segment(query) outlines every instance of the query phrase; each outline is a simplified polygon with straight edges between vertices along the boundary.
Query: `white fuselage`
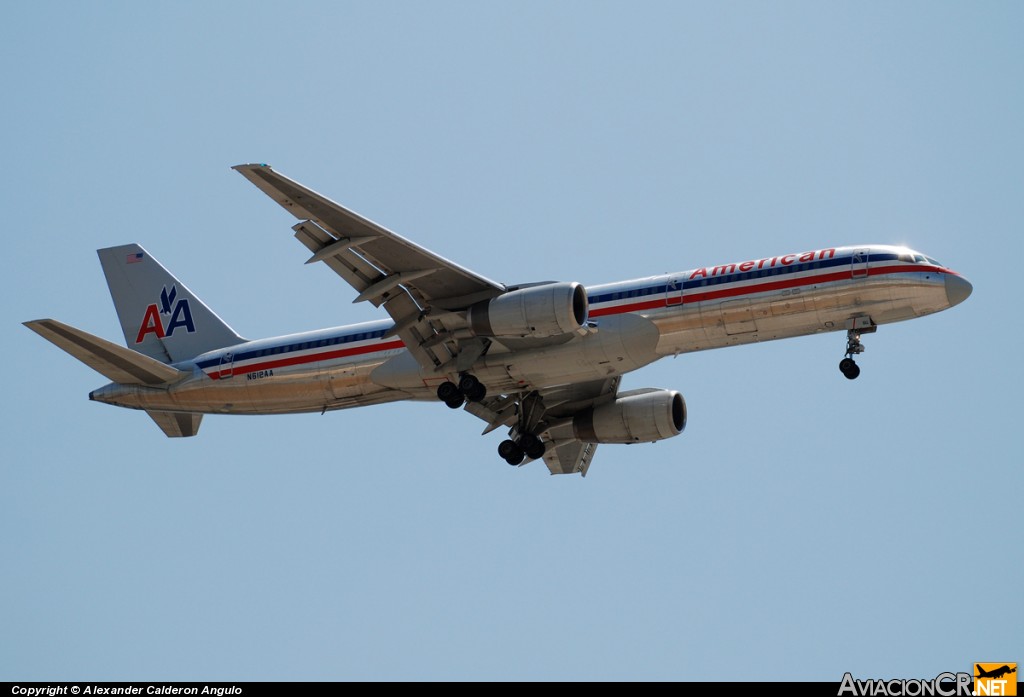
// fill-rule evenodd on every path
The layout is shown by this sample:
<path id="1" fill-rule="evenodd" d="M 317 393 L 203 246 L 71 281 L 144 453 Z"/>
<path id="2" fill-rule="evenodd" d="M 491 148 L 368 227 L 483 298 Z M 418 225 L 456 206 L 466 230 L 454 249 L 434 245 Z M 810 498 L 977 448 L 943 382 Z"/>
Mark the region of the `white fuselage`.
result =
<path id="1" fill-rule="evenodd" d="M 557 346 L 524 339 L 496 339 L 470 370 L 493 393 L 519 392 L 622 375 L 668 355 L 846 329 L 857 319 L 874 326 L 915 318 L 951 307 L 966 297 L 971 286 L 955 272 L 905 247 L 865 246 L 826 249 L 710 267 L 587 288 L 590 321 L 587 330 L 568 335 Z M 210 352 L 174 366 L 192 375 L 168 387 L 111 384 L 92 393 L 89 398 L 131 408 L 185 412 L 259 414 L 322 411 L 407 399 L 435 399 L 435 388 L 449 376 L 424 370 L 390 331 L 394 323 L 388 320 L 254 341 Z"/>

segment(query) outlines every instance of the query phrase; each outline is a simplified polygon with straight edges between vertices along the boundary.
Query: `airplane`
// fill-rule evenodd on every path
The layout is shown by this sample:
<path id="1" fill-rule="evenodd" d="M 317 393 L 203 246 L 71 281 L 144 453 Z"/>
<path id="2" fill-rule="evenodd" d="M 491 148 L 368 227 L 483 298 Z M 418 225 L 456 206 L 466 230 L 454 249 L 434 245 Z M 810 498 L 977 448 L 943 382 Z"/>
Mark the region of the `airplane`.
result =
<path id="1" fill-rule="evenodd" d="M 294 235 L 312 254 L 306 263 L 323 263 L 355 289 L 355 300 L 383 308 L 390 319 L 252 341 L 242 338 L 140 245 L 131 244 L 97 250 L 128 348 L 49 318 L 26 322 L 26 326 L 113 381 L 89 393 L 90 400 L 145 411 L 168 437 L 196 436 L 204 414 L 273 414 L 328 411 L 405 400 L 436 400 L 484 420 L 484 434 L 507 428 L 497 454 L 511 466 L 542 459 L 552 474 L 587 473 L 598 444 L 653 442 L 679 435 L 685 428 L 688 409 L 678 390 L 651 388 L 619 391 L 622 376 L 666 356 L 826 332 L 846 332 L 846 350 L 839 369 L 851 381 L 861 373 L 854 357 L 865 351 L 861 338 L 884 324 L 916 318 L 953 307 L 971 295 L 972 285 L 960 274 L 926 255 L 902 246 L 868 245 L 823 248 L 587 287 L 577 282 L 540 282 L 505 285 L 472 272 L 347 209 L 262 164 L 242 164 L 233 168 L 295 217 Z"/>
<path id="2" fill-rule="evenodd" d="M 1005 675 L 1016 672 L 1016 666 L 1012 667 L 1009 665 L 1005 665 L 987 672 L 976 663 L 976 669 L 977 673 L 976 678 L 991 678 L 996 679 L 1001 678 Z"/>

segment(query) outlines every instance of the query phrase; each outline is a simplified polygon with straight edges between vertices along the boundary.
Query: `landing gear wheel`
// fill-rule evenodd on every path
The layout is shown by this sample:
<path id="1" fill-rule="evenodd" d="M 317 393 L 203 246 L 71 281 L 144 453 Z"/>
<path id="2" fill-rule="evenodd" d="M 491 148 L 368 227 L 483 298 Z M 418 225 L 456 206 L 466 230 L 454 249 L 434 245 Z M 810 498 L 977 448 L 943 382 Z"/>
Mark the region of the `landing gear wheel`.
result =
<path id="1" fill-rule="evenodd" d="M 861 369 L 852 358 L 847 357 L 842 360 L 839 365 L 839 369 L 846 378 L 850 380 L 856 379 L 860 375 Z"/>
<path id="2" fill-rule="evenodd" d="M 542 458 L 546 450 L 546 444 L 539 439 L 535 439 L 535 442 L 528 447 L 524 447 L 524 451 L 527 456 L 532 459 L 535 460 Z"/>
<path id="3" fill-rule="evenodd" d="M 528 450 L 533 444 L 539 440 L 537 437 L 529 433 L 525 433 L 518 438 L 517 442 L 522 449 Z"/>
<path id="4" fill-rule="evenodd" d="M 463 406 L 465 399 L 463 394 L 455 384 L 449 381 L 447 381 L 438 386 L 436 393 L 438 398 L 446 404 L 450 409 L 457 409 Z"/>
<path id="5" fill-rule="evenodd" d="M 454 383 L 447 381 L 438 386 L 436 393 L 439 400 L 447 403 L 457 398 L 461 400 L 462 395 L 458 387 Z"/>
<path id="6" fill-rule="evenodd" d="M 459 382 L 458 388 L 465 396 L 469 401 L 476 402 L 482 401 L 486 395 L 486 387 L 474 376 L 467 373 L 462 376 Z"/>
<path id="7" fill-rule="evenodd" d="M 517 446 L 512 440 L 503 440 L 498 447 L 498 455 L 503 459 L 507 459 L 512 454 L 513 454 Z"/>
<path id="8" fill-rule="evenodd" d="M 516 466 L 520 465 L 525 458 L 525 454 L 522 448 L 514 442 L 510 440 L 505 440 L 498 446 L 498 453 L 509 465 Z"/>
<path id="9" fill-rule="evenodd" d="M 860 374 L 861 370 L 854 360 L 854 356 L 864 352 L 865 348 L 861 341 L 862 333 L 873 333 L 877 328 L 873 321 L 864 317 L 854 317 L 847 321 L 847 338 L 846 357 L 839 363 L 839 369 L 848 380 L 855 380 Z"/>

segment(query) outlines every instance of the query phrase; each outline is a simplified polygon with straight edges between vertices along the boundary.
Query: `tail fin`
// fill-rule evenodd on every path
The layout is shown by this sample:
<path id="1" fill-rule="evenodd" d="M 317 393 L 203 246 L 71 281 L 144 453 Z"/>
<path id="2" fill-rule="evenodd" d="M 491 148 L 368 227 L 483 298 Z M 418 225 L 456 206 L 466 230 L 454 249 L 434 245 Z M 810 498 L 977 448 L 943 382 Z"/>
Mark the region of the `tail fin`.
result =
<path id="1" fill-rule="evenodd" d="M 128 347 L 165 363 L 172 363 L 189 359 L 207 351 L 233 345 L 244 341 L 207 306 L 138 244 L 131 244 L 97 250 Z"/>

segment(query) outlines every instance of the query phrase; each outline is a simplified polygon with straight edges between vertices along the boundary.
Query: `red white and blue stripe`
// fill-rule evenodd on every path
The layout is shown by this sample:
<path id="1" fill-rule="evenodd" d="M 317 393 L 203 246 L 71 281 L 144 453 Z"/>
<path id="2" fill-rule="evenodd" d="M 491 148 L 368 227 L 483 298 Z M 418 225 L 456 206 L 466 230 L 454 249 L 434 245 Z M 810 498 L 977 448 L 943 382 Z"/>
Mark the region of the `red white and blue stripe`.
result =
<path id="1" fill-rule="evenodd" d="M 647 311 L 708 301 L 753 297 L 763 293 L 896 273 L 954 273 L 934 260 L 902 248 L 875 247 L 830 249 L 692 270 L 683 273 L 593 287 L 588 294 L 590 318 Z M 220 352 L 198 359 L 197 366 L 213 380 L 237 375 L 403 349 L 405 344 L 395 336 L 387 336 L 394 324 L 387 320 L 247 343 L 233 353 Z"/>

